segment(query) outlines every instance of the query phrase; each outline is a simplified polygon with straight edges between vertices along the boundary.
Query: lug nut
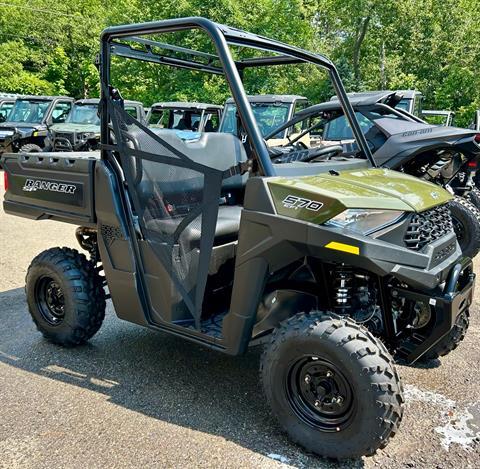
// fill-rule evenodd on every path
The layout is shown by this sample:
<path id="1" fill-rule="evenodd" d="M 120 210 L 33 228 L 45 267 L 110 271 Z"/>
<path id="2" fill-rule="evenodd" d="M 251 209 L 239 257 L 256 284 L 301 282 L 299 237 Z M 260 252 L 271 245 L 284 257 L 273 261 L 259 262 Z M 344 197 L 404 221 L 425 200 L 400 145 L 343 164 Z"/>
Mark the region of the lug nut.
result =
<path id="1" fill-rule="evenodd" d="M 329 377 L 333 377 L 333 372 L 329 371 L 327 371 L 326 376 Z"/>
<path id="2" fill-rule="evenodd" d="M 314 407 L 319 407 L 320 405 L 320 401 L 316 400 L 314 404 L 316 406 Z"/>
<path id="3" fill-rule="evenodd" d="M 306 374 L 304 379 L 305 383 L 309 384 L 308 383 L 312 380 L 311 379 L 310 375 Z"/>

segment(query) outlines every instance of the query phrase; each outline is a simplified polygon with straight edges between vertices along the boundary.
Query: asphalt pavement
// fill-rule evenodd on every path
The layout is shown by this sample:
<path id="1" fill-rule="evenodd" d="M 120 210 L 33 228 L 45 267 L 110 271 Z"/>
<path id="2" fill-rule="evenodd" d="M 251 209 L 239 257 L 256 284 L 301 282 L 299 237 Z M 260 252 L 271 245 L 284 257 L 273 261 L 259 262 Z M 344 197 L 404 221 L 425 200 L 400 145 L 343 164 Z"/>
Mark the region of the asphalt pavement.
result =
<path id="1" fill-rule="evenodd" d="M 0 446 L 0 468 L 17 468 L 204 467 L 253 467 L 258 468 L 281 467 L 388 467 L 480 468 L 480 320 L 478 291 L 471 312 L 471 326 L 463 343 L 450 356 L 416 367 L 398 367 L 406 388 L 406 409 L 400 430 L 388 446 L 373 457 L 338 464 L 309 455 L 288 440 L 272 417 L 262 395 L 258 380 L 259 349 L 252 350 L 244 357 L 229 357 L 170 336 L 117 320 L 110 302 L 105 322 L 98 334 L 86 345 L 73 349 L 65 349 L 46 342 L 36 330 L 28 314 L 24 293 L 24 280 L 27 267 L 35 255 L 47 248 L 57 246 L 76 247 L 75 226 L 48 221 L 36 222 L 6 215 L 0 210 Z M 3 201 L 3 185 L 0 196 Z"/>

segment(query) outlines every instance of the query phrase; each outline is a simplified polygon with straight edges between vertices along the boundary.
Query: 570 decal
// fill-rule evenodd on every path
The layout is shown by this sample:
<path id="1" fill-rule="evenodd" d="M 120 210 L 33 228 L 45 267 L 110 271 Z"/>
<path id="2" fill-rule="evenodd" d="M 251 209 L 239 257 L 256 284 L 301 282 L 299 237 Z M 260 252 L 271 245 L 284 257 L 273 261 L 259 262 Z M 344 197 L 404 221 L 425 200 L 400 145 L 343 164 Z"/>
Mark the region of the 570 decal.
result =
<path id="1" fill-rule="evenodd" d="M 308 210 L 314 211 L 318 211 L 324 204 L 320 202 L 292 195 L 287 195 L 282 202 L 284 207 L 293 209 L 297 210 L 298 209 L 304 208 Z"/>

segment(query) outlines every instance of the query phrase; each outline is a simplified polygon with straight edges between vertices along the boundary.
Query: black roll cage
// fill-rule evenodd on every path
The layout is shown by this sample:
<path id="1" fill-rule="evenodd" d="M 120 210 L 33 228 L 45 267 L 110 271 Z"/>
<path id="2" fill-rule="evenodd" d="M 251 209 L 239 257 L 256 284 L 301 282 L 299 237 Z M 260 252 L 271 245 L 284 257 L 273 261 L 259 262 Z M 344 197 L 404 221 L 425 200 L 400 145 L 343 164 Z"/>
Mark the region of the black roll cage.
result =
<path id="1" fill-rule="evenodd" d="M 356 118 L 339 75 L 333 63 L 325 57 L 275 40 L 222 25 L 201 17 L 189 17 L 144 23 L 116 26 L 105 29 L 101 36 L 100 66 L 102 107 L 101 138 L 102 146 L 109 146 L 109 119 L 106 102 L 111 89 L 110 76 L 110 67 L 112 55 L 175 67 L 221 75 L 225 76 L 236 104 L 238 113 L 258 161 L 261 173 L 266 176 L 275 176 L 275 170 L 270 158 L 268 150 L 258 127 L 241 80 L 245 68 L 304 63 L 311 63 L 328 70 L 333 86 L 359 146 L 373 167 L 377 166 Z M 138 36 L 186 31 L 195 29 L 204 30 L 213 42 L 218 55 L 193 50 L 142 38 Z M 276 55 L 238 60 L 233 60 L 228 44 L 259 50 Z M 174 57 L 157 52 L 152 49 L 157 48 L 183 54 L 188 58 Z M 106 158 L 105 150 L 102 150 L 102 158 Z M 130 44 L 135 44 L 138 48 L 133 48 Z M 118 40 L 128 41 L 129 45 Z"/>

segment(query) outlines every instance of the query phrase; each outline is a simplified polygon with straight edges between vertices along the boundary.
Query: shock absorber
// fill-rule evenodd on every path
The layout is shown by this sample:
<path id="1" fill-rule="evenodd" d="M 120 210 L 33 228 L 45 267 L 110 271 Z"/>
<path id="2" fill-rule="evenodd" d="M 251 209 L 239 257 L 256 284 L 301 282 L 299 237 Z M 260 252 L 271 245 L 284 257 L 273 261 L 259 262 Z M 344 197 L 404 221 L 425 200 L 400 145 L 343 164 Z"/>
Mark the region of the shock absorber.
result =
<path id="1" fill-rule="evenodd" d="M 342 264 L 335 269 L 334 287 L 335 291 L 335 310 L 338 314 L 345 315 L 349 315 L 352 307 L 351 299 L 352 301 L 353 276 L 353 272 L 351 268 Z"/>

